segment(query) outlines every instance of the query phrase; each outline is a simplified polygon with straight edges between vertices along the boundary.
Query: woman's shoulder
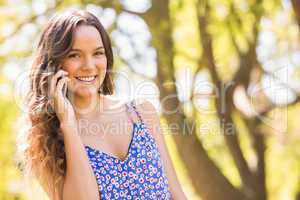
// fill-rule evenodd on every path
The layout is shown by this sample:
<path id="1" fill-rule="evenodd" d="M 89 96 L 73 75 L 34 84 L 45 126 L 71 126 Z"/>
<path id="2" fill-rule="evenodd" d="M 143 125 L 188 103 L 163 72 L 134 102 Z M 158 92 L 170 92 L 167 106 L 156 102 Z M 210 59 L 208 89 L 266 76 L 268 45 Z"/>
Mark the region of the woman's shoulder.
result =
<path id="1" fill-rule="evenodd" d="M 148 100 L 143 98 L 138 98 L 140 99 L 134 99 L 133 101 L 137 111 L 144 122 L 145 122 L 146 126 L 150 128 L 150 130 L 153 126 L 157 126 L 159 124 L 160 118 L 158 113 L 153 103 Z"/>
<path id="2" fill-rule="evenodd" d="M 152 102 L 144 98 L 136 98 L 128 100 L 123 100 L 120 98 L 110 95 L 106 95 L 106 97 L 105 97 L 108 101 L 109 107 L 112 109 L 123 108 L 126 106 L 130 107 L 134 109 L 140 114 L 143 119 L 144 120 L 148 121 L 154 118 L 157 118 L 158 116 L 157 110 L 156 109 Z"/>
<path id="3" fill-rule="evenodd" d="M 152 102 L 151 102 L 148 100 L 144 98 L 139 98 L 132 100 L 134 104 L 138 110 L 139 111 L 140 111 L 142 115 L 155 115 L 157 114 L 156 109 Z"/>
<path id="4" fill-rule="evenodd" d="M 162 139 L 162 132 L 160 122 L 160 117 L 154 105 L 149 100 L 143 99 L 136 99 L 136 108 L 140 116 L 144 123 L 146 128 L 148 129 L 148 133 L 154 138 L 157 143 L 161 143 Z"/>

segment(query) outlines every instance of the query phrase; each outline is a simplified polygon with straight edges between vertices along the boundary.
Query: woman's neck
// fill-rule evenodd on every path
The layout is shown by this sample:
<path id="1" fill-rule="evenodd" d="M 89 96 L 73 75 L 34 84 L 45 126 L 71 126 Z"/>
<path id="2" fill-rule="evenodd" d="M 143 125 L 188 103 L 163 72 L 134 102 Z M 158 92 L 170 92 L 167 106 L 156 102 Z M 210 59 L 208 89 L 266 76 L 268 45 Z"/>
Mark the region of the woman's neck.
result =
<path id="1" fill-rule="evenodd" d="M 86 118 L 86 119 L 95 117 L 100 116 L 101 112 L 104 108 L 105 100 L 104 95 L 100 95 L 97 93 L 93 94 L 90 94 L 92 95 L 81 97 L 83 96 L 74 96 L 74 98 L 72 102 L 71 102 L 74 108 L 75 112 L 77 118 Z"/>

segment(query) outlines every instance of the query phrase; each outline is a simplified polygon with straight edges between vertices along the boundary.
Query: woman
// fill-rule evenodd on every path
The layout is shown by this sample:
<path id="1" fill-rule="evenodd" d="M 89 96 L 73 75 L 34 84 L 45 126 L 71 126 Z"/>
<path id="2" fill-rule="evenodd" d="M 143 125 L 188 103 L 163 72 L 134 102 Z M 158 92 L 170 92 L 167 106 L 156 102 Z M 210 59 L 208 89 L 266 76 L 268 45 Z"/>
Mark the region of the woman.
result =
<path id="1" fill-rule="evenodd" d="M 51 199 L 77 200 L 116 199 L 185 199 L 172 166 L 160 128 L 159 119 L 152 104 L 146 101 L 139 103 L 133 101 L 123 104 L 111 97 L 114 91 L 112 79 L 113 54 L 109 37 L 101 24 L 95 16 L 85 11 L 68 11 L 56 15 L 49 22 L 45 28 L 38 44 L 38 52 L 32 67 L 30 79 L 31 87 L 28 95 L 29 115 L 31 126 L 27 139 L 28 147 L 25 152 L 26 160 L 30 169 L 38 179 L 40 183 Z"/>

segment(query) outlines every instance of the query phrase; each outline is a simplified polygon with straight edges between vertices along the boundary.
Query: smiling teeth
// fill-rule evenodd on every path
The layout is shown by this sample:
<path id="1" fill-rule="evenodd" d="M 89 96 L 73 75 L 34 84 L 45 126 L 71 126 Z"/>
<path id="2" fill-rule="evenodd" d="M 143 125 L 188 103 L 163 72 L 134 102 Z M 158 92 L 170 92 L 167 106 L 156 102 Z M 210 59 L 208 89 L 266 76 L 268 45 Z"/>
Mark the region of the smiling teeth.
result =
<path id="1" fill-rule="evenodd" d="M 88 76 L 86 77 L 76 77 L 77 79 L 81 81 L 85 81 L 89 82 L 94 80 L 96 77 L 97 76 Z"/>

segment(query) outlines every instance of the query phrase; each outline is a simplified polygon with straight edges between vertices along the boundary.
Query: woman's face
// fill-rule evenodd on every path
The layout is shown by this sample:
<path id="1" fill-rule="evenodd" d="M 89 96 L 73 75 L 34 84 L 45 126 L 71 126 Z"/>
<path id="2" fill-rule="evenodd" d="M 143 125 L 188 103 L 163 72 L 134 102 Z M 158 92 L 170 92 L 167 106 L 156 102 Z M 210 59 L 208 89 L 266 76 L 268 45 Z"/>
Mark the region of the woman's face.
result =
<path id="1" fill-rule="evenodd" d="M 62 69 L 68 72 L 68 76 L 70 80 L 68 84 L 68 90 L 76 96 L 85 97 L 97 92 L 103 82 L 106 73 L 107 65 L 107 60 L 101 36 L 98 30 L 94 26 L 86 25 L 79 25 L 76 29 L 74 35 L 74 42 L 71 50 L 63 60 L 62 59 L 61 65 Z"/>

